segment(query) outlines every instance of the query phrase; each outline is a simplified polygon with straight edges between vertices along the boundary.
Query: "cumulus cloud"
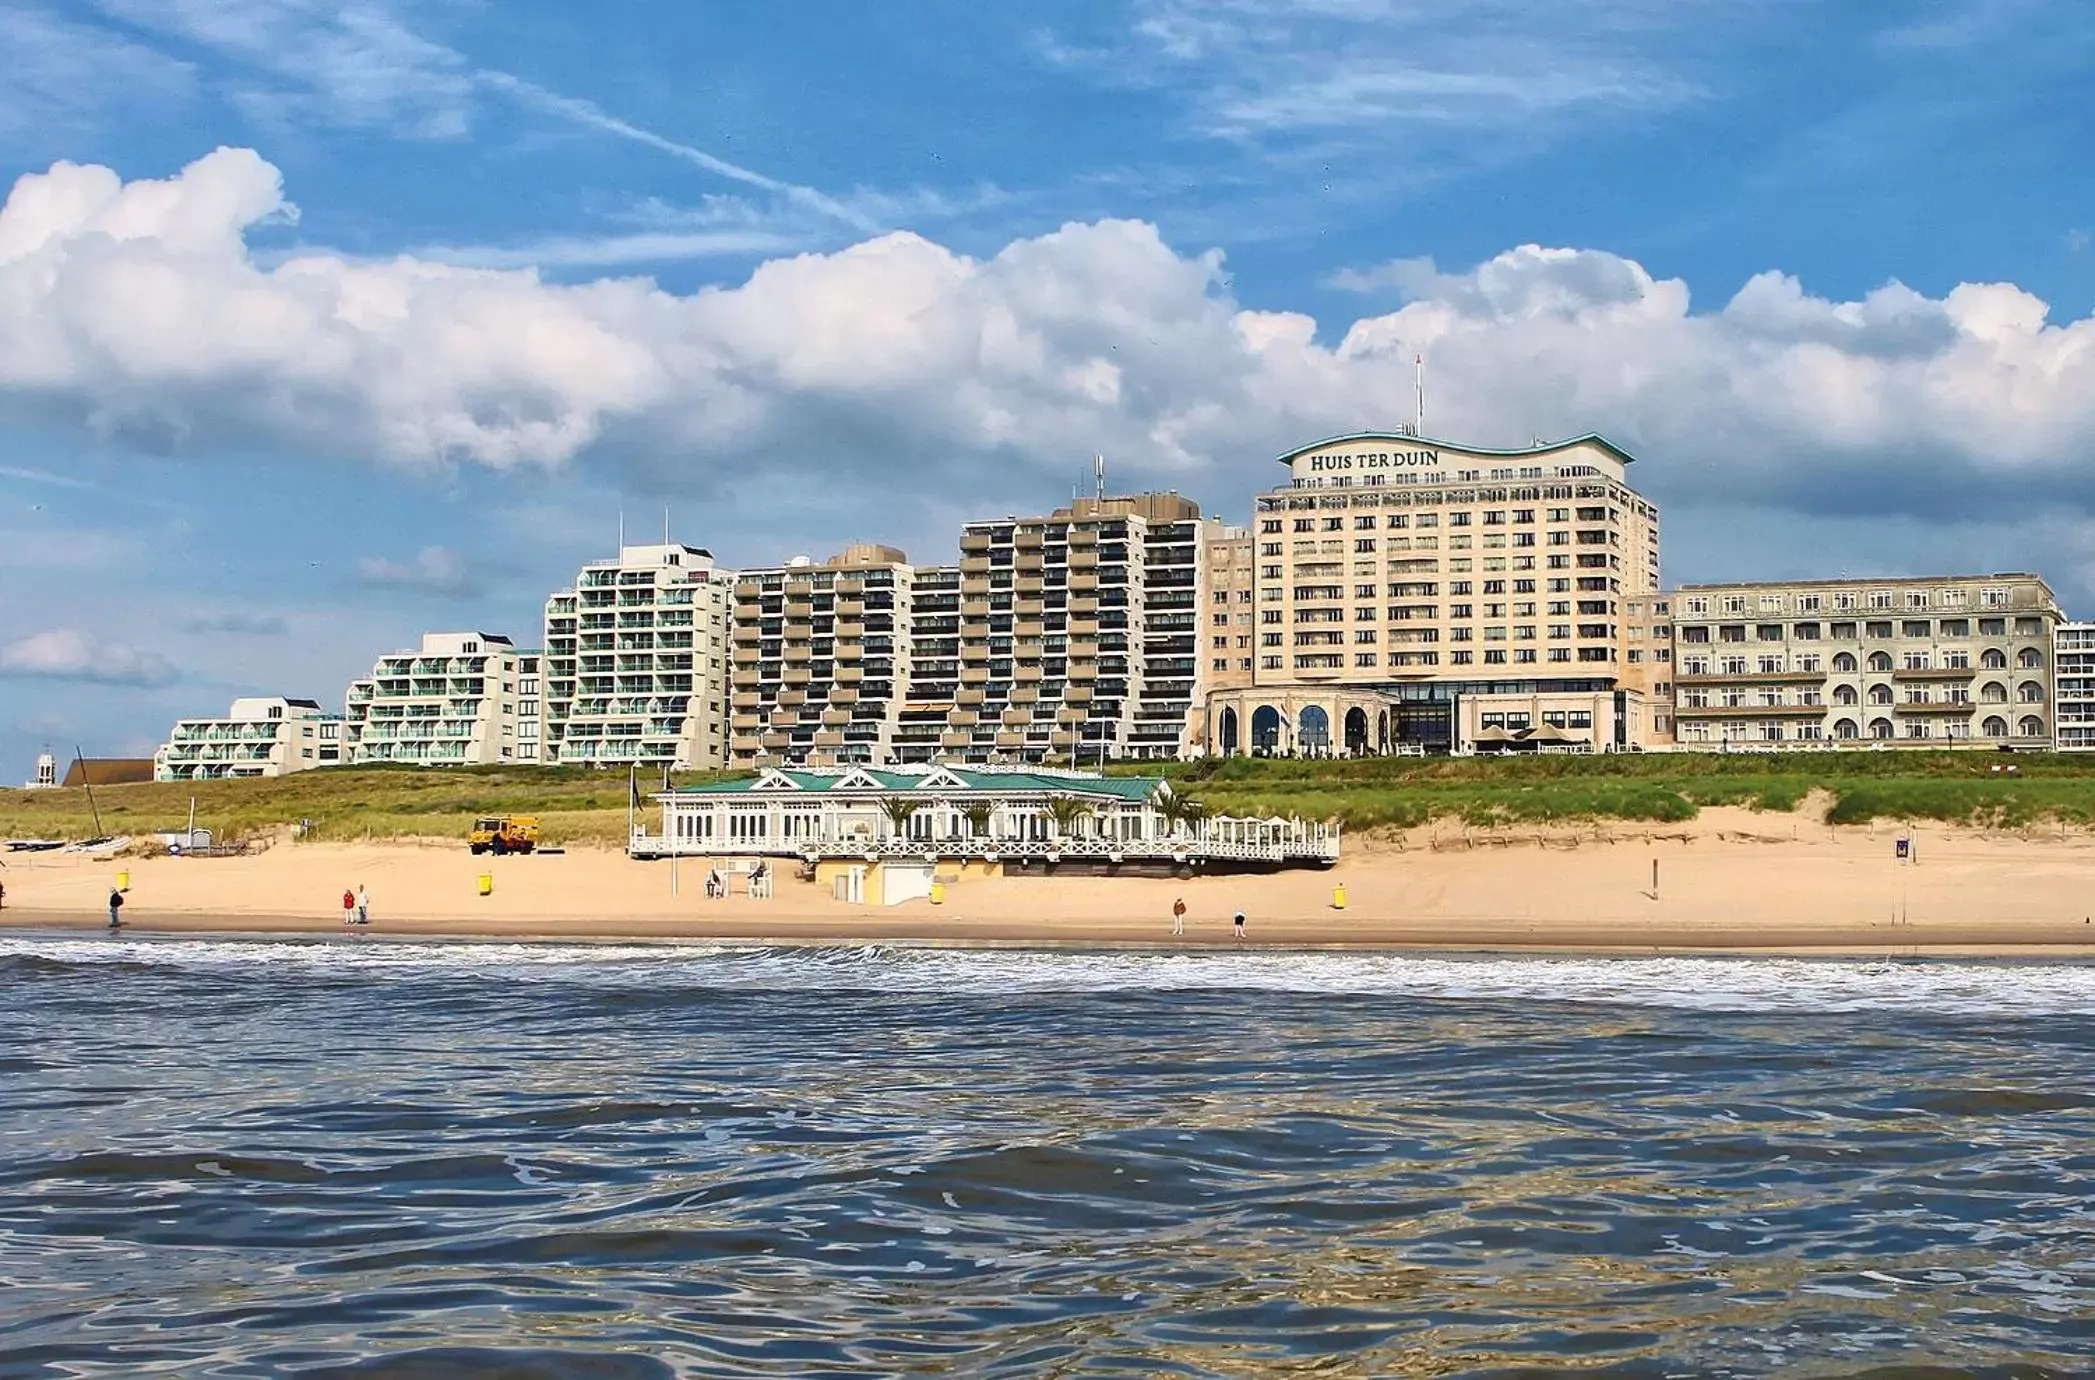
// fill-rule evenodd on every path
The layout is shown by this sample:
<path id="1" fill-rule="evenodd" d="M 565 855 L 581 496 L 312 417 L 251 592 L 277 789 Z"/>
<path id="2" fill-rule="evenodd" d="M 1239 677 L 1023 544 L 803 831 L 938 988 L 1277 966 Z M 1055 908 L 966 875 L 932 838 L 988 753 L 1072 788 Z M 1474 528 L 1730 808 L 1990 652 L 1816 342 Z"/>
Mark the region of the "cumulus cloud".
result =
<path id="1" fill-rule="evenodd" d="M 1181 253 L 1140 221 L 1073 224 L 977 259 L 905 232 L 762 264 L 743 283 L 675 295 L 642 278 L 550 284 L 531 271 L 310 254 L 264 266 L 246 251 L 247 228 L 291 213 L 276 170 L 251 151 L 225 149 L 157 182 L 66 163 L 19 181 L 0 215 L 0 394 L 68 408 L 103 434 L 202 452 L 207 441 L 379 456 L 399 465 L 561 466 L 574 461 L 647 467 L 651 483 L 701 485 L 728 473 L 878 486 L 892 497 L 1070 470 L 1100 449 L 1131 479 L 1182 483 L 1228 502 L 1270 477 L 1267 457 L 1305 438 L 1410 419 L 1413 355 L 1426 356 L 1429 432 L 1494 445 L 1598 429 L 1648 458 L 1642 482 L 1662 499 L 1742 501 L 1803 511 L 1943 511 L 2095 503 L 2081 456 L 2095 436 L 2095 318 L 2052 323 L 2046 303 L 2011 284 L 1965 284 L 1934 298 L 1892 282 L 1856 301 L 1833 301 L 1772 270 L 1700 310 L 1685 285 L 1606 251 L 1520 246 L 1462 271 L 1414 258 L 1355 272 L 1355 285 L 1393 290 L 1397 309 L 1329 327 L 1299 313 L 1246 310 L 1231 298 L 1219 253 Z M 365 578 L 437 588 L 452 568 L 417 560 L 369 566 Z"/>
<path id="2" fill-rule="evenodd" d="M 466 561 L 457 551 L 441 546 L 428 546 L 404 562 L 380 557 L 362 558 L 358 564 L 359 578 L 367 585 L 408 589 L 431 594 L 454 595 L 469 592 L 475 585 Z"/>
<path id="3" fill-rule="evenodd" d="M 104 641 L 82 631 L 61 628 L 43 632 L 0 646 L 0 677 L 55 680 L 138 687 L 153 687 L 168 684 L 177 679 L 177 669 L 163 656 L 115 642 Z"/>

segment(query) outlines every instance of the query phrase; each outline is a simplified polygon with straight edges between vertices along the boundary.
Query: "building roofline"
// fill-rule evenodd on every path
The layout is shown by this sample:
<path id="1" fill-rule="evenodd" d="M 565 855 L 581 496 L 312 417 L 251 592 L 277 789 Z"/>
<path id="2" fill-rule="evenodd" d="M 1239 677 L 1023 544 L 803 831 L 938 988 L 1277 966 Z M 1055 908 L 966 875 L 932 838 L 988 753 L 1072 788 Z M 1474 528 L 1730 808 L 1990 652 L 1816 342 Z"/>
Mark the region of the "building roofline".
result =
<path id="1" fill-rule="evenodd" d="M 2052 588 L 2039 573 L 2023 571 L 1951 574 L 1870 576 L 1846 576 L 1818 579 L 1784 580 L 1748 580 L 1683 584 L 1659 593 L 1653 597 L 1668 597 L 1689 592 L 1755 588 L 1797 588 L 1907 584 L 1938 584 L 1954 582 L 2028 580 L 2041 585 L 2049 592 Z"/>
<path id="2" fill-rule="evenodd" d="M 1441 447 L 1462 453 L 1505 458 L 1517 458 L 1544 455 L 1588 443 L 1600 446 L 1625 464 L 1635 463 L 1635 457 L 1597 433 L 1590 432 L 1557 441 L 1522 448 L 1506 449 L 1477 446 L 1433 437 L 1404 432 L 1366 430 L 1332 436 L 1295 448 L 1276 457 L 1276 463 L 1288 464 L 1300 456 L 1321 447 L 1347 441 L 1382 441 Z"/>

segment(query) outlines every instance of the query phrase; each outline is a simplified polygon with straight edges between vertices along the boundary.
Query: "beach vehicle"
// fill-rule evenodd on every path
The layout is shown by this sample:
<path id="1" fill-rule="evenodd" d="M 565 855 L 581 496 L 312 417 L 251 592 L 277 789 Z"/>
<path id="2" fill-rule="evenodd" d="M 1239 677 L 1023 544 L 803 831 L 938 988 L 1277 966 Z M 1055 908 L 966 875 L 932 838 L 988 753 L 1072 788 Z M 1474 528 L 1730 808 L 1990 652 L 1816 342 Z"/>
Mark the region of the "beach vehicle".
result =
<path id="1" fill-rule="evenodd" d="M 539 838 L 539 822 L 534 816 L 506 816 L 482 817 L 476 821 L 469 836 L 469 847 L 472 854 L 492 853 L 499 856 L 510 853 L 528 854 L 536 848 Z"/>

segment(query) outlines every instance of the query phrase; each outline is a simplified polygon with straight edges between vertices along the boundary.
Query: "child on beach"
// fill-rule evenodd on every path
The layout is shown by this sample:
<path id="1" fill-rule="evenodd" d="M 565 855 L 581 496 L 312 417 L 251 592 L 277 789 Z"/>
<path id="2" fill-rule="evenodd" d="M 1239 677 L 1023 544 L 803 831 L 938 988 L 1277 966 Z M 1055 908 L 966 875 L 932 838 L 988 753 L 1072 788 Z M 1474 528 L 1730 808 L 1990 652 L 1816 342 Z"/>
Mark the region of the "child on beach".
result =
<path id="1" fill-rule="evenodd" d="M 108 928 L 112 931 L 118 930 L 121 926 L 120 911 L 126 900 L 119 889 L 112 888 L 108 901 L 109 915 Z"/>
<path id="2" fill-rule="evenodd" d="M 351 890 L 345 889 L 341 899 L 343 924 L 348 925 L 355 923 L 355 896 Z"/>
<path id="3" fill-rule="evenodd" d="M 1242 941 L 1245 936 L 1245 926 L 1246 918 L 1244 912 L 1239 911 L 1235 913 L 1233 920 L 1235 936 L 1238 941 Z"/>
<path id="4" fill-rule="evenodd" d="M 1172 908 L 1172 936 L 1184 936 L 1184 918 L 1187 912 L 1187 907 L 1182 897 L 1174 901 Z"/>

